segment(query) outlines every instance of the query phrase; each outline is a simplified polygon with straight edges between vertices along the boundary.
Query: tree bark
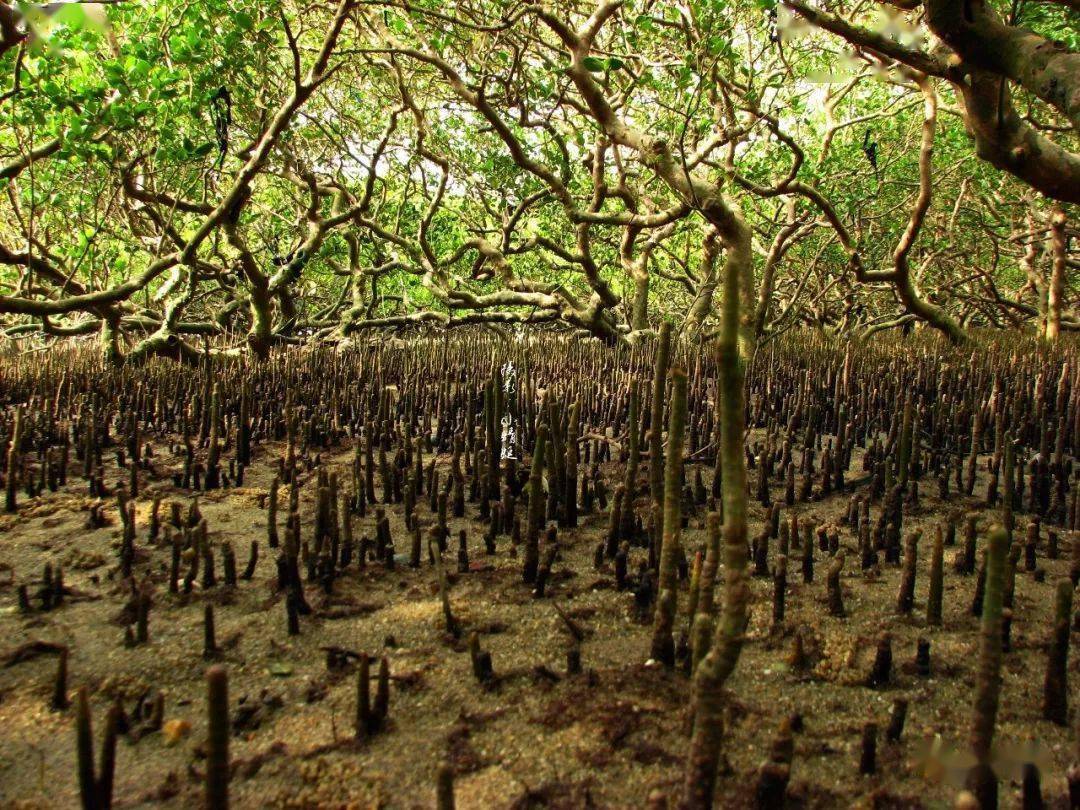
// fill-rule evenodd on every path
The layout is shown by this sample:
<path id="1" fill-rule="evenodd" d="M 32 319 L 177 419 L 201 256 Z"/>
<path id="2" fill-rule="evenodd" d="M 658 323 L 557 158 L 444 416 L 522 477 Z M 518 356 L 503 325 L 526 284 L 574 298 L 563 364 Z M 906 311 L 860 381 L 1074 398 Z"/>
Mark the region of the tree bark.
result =
<path id="1" fill-rule="evenodd" d="M 1062 314 L 1062 308 L 1065 291 L 1066 257 L 1066 218 L 1064 210 L 1061 206 L 1055 206 L 1051 216 L 1051 224 L 1050 231 L 1053 262 L 1050 282 L 1047 289 L 1047 297 L 1045 339 L 1049 342 L 1055 342 L 1060 335 Z"/>

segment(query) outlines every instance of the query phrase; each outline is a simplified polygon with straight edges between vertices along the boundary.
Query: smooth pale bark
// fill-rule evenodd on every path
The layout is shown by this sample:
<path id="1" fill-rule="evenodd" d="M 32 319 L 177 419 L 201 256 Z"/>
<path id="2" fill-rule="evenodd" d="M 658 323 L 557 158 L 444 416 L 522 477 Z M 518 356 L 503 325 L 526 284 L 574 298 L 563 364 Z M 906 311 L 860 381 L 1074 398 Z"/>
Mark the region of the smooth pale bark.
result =
<path id="1" fill-rule="evenodd" d="M 1066 216 L 1063 208 L 1058 206 L 1052 211 L 1050 228 L 1052 263 L 1051 278 L 1047 290 L 1047 309 L 1045 339 L 1051 342 L 1056 341 L 1060 335 L 1062 315 L 1062 306 L 1065 293 L 1066 267 Z"/>
<path id="2" fill-rule="evenodd" d="M 902 0 L 895 5 L 908 10 L 925 7 L 924 22 L 948 47 L 929 51 L 908 47 L 886 33 L 864 28 L 800 0 L 784 0 L 784 4 L 813 24 L 831 32 L 854 45 L 870 49 L 922 73 L 948 80 L 956 90 L 965 124 L 979 158 L 1011 174 L 1050 198 L 1062 202 L 1080 202 L 1080 157 L 1044 135 L 1016 113 L 1007 79 L 1011 79 L 1059 110 L 1076 126 L 1080 112 L 1080 56 L 1023 28 L 1003 24 L 989 4 L 946 0 Z"/>
<path id="3" fill-rule="evenodd" d="M 944 333 L 952 343 L 963 343 L 967 338 L 955 320 L 940 308 L 932 304 L 920 295 L 911 277 L 911 271 L 908 259 L 910 251 L 921 230 L 932 199 L 933 179 L 932 155 L 937 116 L 937 94 L 926 77 L 921 77 L 918 83 L 924 97 L 924 117 L 921 136 L 919 166 L 920 188 L 918 197 L 907 227 L 894 252 L 895 279 L 898 295 L 908 311 Z"/>

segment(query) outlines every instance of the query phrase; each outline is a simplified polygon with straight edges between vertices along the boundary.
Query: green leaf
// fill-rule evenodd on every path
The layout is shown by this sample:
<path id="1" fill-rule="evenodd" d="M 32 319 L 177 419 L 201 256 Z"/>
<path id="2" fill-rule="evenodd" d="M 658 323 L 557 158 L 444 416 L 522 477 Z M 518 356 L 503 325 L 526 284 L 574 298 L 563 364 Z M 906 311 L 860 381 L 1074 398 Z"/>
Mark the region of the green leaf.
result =
<path id="1" fill-rule="evenodd" d="M 607 64 L 605 60 L 592 56 L 587 56 L 582 61 L 583 66 L 590 72 L 603 72 L 606 68 Z"/>
<path id="2" fill-rule="evenodd" d="M 114 60 L 105 63 L 103 67 L 106 77 L 110 85 L 118 88 L 123 85 L 126 75 L 123 66 Z"/>
<path id="3" fill-rule="evenodd" d="M 625 66 L 625 62 L 617 57 L 610 57 L 606 60 L 607 68 L 611 70 L 617 70 Z"/>
<path id="4" fill-rule="evenodd" d="M 149 62 L 143 59 L 134 59 L 127 65 L 129 74 L 129 78 L 138 81 L 144 80 L 149 75 L 152 68 Z"/>
<path id="5" fill-rule="evenodd" d="M 72 28 L 81 28 L 87 19 L 85 10 L 80 4 L 70 3 L 61 7 L 56 13 L 52 15 L 52 20 L 54 24 L 65 24 Z"/>
<path id="6" fill-rule="evenodd" d="M 48 17 L 47 22 L 41 17 L 28 18 L 32 24 L 36 21 L 50 32 L 55 26 L 64 25 L 73 30 L 87 29 L 100 32 L 104 29 L 106 21 L 100 6 L 93 7 L 92 11 L 79 3 L 66 3 Z"/>

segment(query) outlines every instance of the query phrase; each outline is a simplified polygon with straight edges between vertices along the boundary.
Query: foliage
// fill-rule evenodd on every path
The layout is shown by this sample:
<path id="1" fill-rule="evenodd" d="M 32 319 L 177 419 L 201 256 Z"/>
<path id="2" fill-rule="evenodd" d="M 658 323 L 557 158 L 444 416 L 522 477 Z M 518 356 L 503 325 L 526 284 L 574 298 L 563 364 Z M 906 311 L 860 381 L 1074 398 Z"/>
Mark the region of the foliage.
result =
<path id="1" fill-rule="evenodd" d="M 924 92 L 910 69 L 869 50 L 853 50 L 776 4 L 697 0 L 686 7 L 640 0 L 616 3 L 577 63 L 559 27 L 582 32 L 596 6 L 567 2 L 549 19 L 532 8 L 486 0 L 467 4 L 341 1 L 336 10 L 293 0 L 272 4 L 248 0 L 12 6 L 0 0 L 1 10 L 20 12 L 22 40 L 3 42 L 0 73 L 10 77 L 0 130 L 1 173 L 10 183 L 0 227 L 0 304 L 10 336 L 101 334 L 112 357 L 156 352 L 187 356 L 203 335 L 224 352 L 310 337 L 338 341 L 361 329 L 435 322 L 561 322 L 609 341 L 632 340 L 666 316 L 708 338 L 717 325 L 710 298 L 720 275 L 707 259 L 714 225 L 700 196 L 679 187 L 680 173 L 718 191 L 745 220 L 752 238 L 756 306 L 743 312 L 760 340 L 802 323 L 851 334 L 891 323 L 912 309 L 888 275 L 919 193 L 920 134 L 924 125 Z M 1022 183 L 978 158 L 950 83 L 931 82 L 940 107 L 933 139 L 933 198 L 908 256 L 915 289 L 964 324 L 1019 324 L 1041 313 L 1050 263 L 1046 224 L 1052 206 Z M 1016 12 L 1020 22 L 1076 51 L 1070 8 L 1028 0 Z M 581 90 L 597 87 L 617 120 L 668 148 L 675 167 L 666 176 L 647 151 L 623 144 Z M 1030 96 L 1030 114 L 1068 148 L 1076 134 L 1052 107 Z M 905 42 L 924 35 L 915 18 L 890 16 L 886 30 Z"/>

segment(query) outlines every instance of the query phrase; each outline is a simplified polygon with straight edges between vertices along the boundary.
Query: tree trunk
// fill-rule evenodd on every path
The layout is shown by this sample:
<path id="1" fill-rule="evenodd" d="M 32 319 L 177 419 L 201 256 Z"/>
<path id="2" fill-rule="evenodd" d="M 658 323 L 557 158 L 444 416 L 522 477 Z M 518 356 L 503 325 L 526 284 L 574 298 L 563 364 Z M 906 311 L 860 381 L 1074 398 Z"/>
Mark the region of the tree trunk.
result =
<path id="1" fill-rule="evenodd" d="M 1062 306 L 1065 290 L 1066 264 L 1066 235 L 1065 231 L 1066 219 L 1064 209 L 1060 206 L 1055 206 L 1051 217 L 1050 236 L 1053 261 L 1051 278 L 1047 291 L 1045 338 L 1049 343 L 1058 340 L 1061 327 Z"/>
<path id="2" fill-rule="evenodd" d="M 647 273 L 640 273 L 634 275 L 634 295 L 632 304 L 631 327 L 634 332 L 647 329 L 649 325 L 648 318 L 649 277 Z"/>
<path id="3" fill-rule="evenodd" d="M 712 647 L 699 664 L 694 675 L 692 706 L 694 724 L 685 771 L 681 807 L 685 810 L 708 810 L 712 805 L 723 733 L 724 684 L 735 668 L 743 644 L 750 592 L 746 576 L 747 554 L 747 500 L 746 473 L 743 445 L 745 428 L 744 405 L 744 364 L 740 354 L 741 308 L 744 292 L 740 288 L 748 270 L 752 273 L 751 235 L 741 216 L 726 206 L 706 207 L 706 213 L 717 226 L 727 252 L 724 274 L 724 291 L 721 326 L 718 344 L 720 379 L 718 411 L 724 516 L 724 558 L 725 586 L 723 615 L 716 628 Z"/>
<path id="4" fill-rule="evenodd" d="M 693 338 L 698 336 L 705 321 L 711 312 L 715 291 L 719 280 L 716 273 L 716 260 L 720 247 L 716 229 L 711 227 L 706 232 L 703 243 L 703 252 L 699 274 L 703 278 L 684 322 L 683 333 Z"/>

